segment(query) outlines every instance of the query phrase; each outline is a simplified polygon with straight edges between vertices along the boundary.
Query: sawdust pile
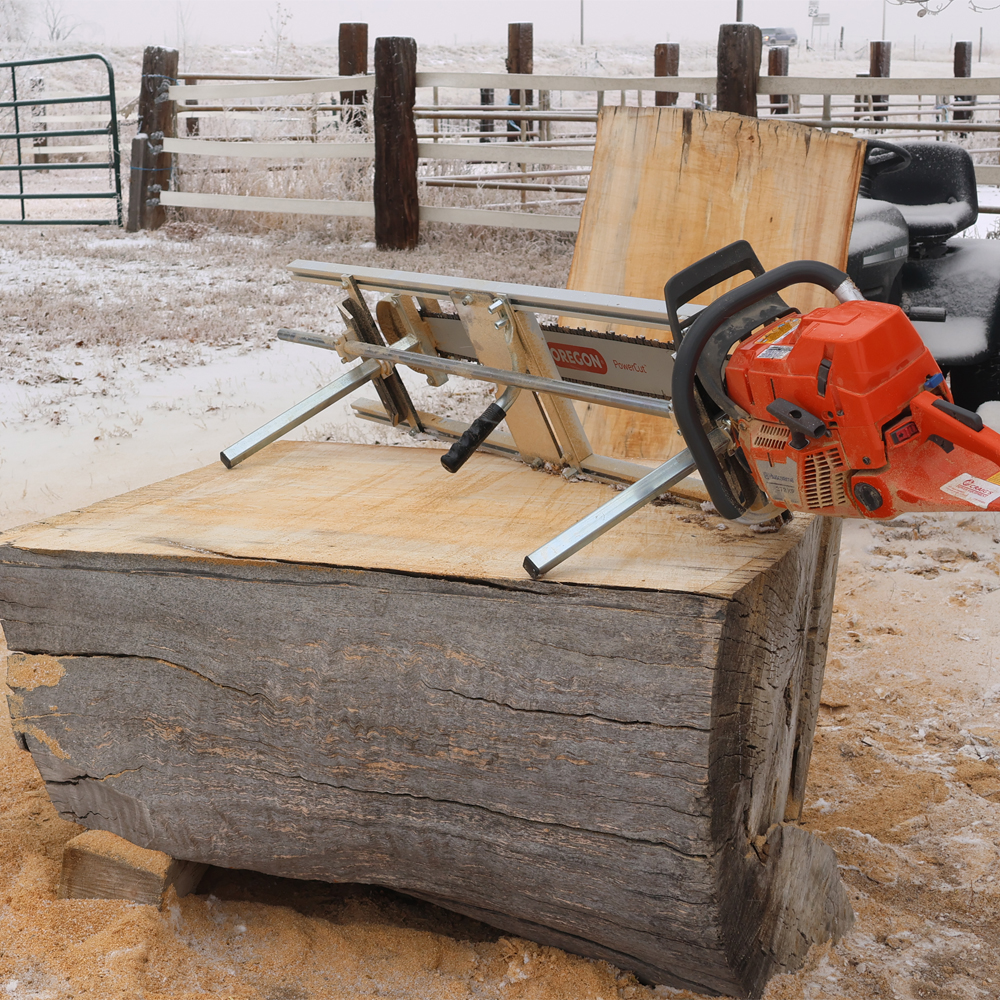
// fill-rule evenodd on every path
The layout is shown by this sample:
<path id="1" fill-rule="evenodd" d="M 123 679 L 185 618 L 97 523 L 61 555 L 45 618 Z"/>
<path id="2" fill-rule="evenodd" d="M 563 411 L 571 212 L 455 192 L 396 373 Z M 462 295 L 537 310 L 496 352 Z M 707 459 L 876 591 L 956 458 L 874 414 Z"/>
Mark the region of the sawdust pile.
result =
<path id="1" fill-rule="evenodd" d="M 996 998 L 1000 993 L 1000 553 L 1000 517 L 907 516 L 887 525 L 850 524 L 845 533 L 830 656 L 803 823 L 834 848 L 858 919 L 853 932 L 837 944 L 814 948 L 803 971 L 771 981 L 766 1000 L 848 997 Z M 13 1000 L 77 998 L 179 1000 L 210 995 L 244 1000 L 308 1000 L 314 998 L 510 998 L 540 1000 L 693 998 L 692 992 L 642 986 L 627 972 L 518 939 L 402 895 L 365 886 L 331 886 L 211 869 L 197 895 L 171 900 L 165 911 L 126 902 L 55 900 L 63 843 L 82 830 L 54 813 L 28 754 L 17 748 L 5 713 L 0 732 L 0 992 Z"/>

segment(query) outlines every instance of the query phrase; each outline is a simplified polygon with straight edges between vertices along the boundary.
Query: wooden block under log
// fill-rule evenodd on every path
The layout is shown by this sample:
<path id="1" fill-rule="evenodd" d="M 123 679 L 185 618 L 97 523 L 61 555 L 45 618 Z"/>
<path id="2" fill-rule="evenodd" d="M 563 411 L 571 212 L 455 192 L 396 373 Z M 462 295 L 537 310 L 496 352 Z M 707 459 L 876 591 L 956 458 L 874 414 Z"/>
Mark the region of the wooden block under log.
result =
<path id="1" fill-rule="evenodd" d="M 64 846 L 61 872 L 57 895 L 61 899 L 121 899 L 161 907 L 164 903 L 168 889 L 173 888 L 178 896 L 183 896 L 194 890 L 208 865 L 175 859 L 160 851 L 141 848 L 112 833 L 102 830 L 90 830 L 71 839 Z"/>
<path id="2" fill-rule="evenodd" d="M 33 756 L 61 815 L 174 857 L 290 877 L 375 883 L 422 897 L 520 935 L 629 968 L 648 981 L 736 995 L 757 995 L 772 974 L 798 966 L 811 943 L 842 934 L 853 920 L 831 849 L 795 825 L 809 760 L 825 656 L 839 536 L 839 522 L 797 515 L 779 534 L 759 536 L 678 505 L 647 507 L 536 583 L 520 569 L 523 556 L 614 494 L 605 485 L 564 480 L 493 456 L 475 455 L 457 477 L 442 472 L 437 450 L 282 442 L 229 471 L 213 466 L 0 536 L 0 616 L 13 654 L 7 672 L 14 729 Z"/>

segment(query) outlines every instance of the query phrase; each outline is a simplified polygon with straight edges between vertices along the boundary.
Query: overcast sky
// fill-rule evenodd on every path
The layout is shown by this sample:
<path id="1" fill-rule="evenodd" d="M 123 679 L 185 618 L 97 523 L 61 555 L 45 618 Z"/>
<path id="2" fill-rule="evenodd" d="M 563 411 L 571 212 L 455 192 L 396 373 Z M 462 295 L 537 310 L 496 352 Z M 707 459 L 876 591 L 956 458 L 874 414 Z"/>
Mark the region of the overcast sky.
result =
<path id="1" fill-rule="evenodd" d="M 533 21 L 536 42 L 578 43 L 581 0 L 374 0 L 283 0 L 280 6 L 288 18 L 286 33 L 297 44 L 335 42 L 340 21 L 367 21 L 371 35 L 411 35 L 423 44 L 504 44 L 508 21 Z M 181 44 L 210 44 L 255 45 L 267 32 L 279 5 L 273 0 L 77 0 L 62 0 L 61 8 L 72 21 L 83 22 L 71 38 L 110 45 Z M 734 19 L 736 0 L 584 0 L 586 43 L 682 41 L 715 42 L 719 23 Z M 844 25 L 846 38 L 855 42 L 882 37 L 883 7 L 886 11 L 886 37 L 909 47 L 914 37 L 928 45 L 946 44 L 952 37 L 978 40 L 981 26 L 988 40 L 1000 41 L 1000 10 L 978 14 L 969 9 L 968 0 L 956 0 L 942 14 L 917 18 L 915 5 L 901 6 L 882 0 L 820 0 L 820 12 L 830 13 L 833 33 Z M 808 0 L 745 0 L 745 19 L 761 26 L 793 26 L 804 39 L 809 33 Z M 28 0 L 36 15 L 35 32 L 41 33 L 42 0 Z M 977 0 L 982 6 L 999 0 Z"/>

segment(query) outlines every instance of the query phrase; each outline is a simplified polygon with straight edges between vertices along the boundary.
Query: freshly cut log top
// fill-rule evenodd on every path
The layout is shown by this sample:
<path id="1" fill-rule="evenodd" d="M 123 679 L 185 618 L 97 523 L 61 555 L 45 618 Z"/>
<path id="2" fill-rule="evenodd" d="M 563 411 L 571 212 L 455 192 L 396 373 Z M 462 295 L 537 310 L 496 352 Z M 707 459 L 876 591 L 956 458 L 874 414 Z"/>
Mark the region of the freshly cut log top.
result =
<path id="1" fill-rule="evenodd" d="M 0 544 L 31 550 L 281 560 L 473 579 L 529 580 L 521 564 L 525 556 L 613 496 L 610 486 L 589 482 L 572 482 L 494 456 L 477 455 L 456 476 L 444 472 L 436 449 L 289 442 L 276 443 L 231 471 L 217 464 L 72 512 L 0 534 Z M 801 517 L 775 535 L 753 536 L 739 528 L 707 545 L 707 532 L 683 520 L 691 508 L 647 506 L 545 577 L 552 582 L 731 595 L 800 541 L 810 519 Z"/>

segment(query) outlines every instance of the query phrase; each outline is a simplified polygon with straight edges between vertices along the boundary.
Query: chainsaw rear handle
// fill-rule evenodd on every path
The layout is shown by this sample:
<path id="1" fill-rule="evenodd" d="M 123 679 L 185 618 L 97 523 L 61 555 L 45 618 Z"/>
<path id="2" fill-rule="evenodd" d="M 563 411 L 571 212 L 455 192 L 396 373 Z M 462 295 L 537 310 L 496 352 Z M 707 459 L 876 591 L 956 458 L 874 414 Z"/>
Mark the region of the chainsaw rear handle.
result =
<path id="1" fill-rule="evenodd" d="M 834 294 L 840 302 L 863 300 L 862 294 L 847 275 L 831 265 L 817 261 L 798 261 L 784 264 L 748 281 L 720 297 L 699 313 L 687 331 L 677 351 L 672 378 L 672 397 L 675 419 L 693 457 L 714 505 L 723 517 L 734 521 L 744 514 L 745 510 L 729 489 L 721 464 L 700 418 L 696 397 L 696 373 L 701 354 L 720 325 L 737 313 L 767 296 L 794 284 L 811 283 L 825 288 Z"/>
<path id="2" fill-rule="evenodd" d="M 936 443 L 947 451 L 952 450 L 952 446 L 957 445 L 995 464 L 1000 464 L 1000 434 L 984 424 L 979 415 L 956 405 L 932 392 L 925 390 L 917 395 L 910 403 L 911 413 L 916 420 L 923 438 L 934 437 Z"/>

